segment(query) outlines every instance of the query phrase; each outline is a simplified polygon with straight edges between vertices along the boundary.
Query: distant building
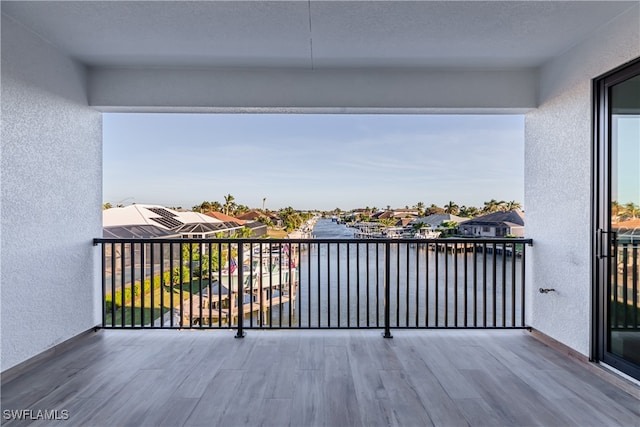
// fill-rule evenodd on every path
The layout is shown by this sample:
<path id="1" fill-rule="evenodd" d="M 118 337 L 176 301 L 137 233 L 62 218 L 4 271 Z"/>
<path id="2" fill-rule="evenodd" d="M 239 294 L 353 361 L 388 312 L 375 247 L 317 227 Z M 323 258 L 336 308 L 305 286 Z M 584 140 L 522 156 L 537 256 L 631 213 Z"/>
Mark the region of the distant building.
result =
<path id="1" fill-rule="evenodd" d="M 276 213 L 268 212 L 264 213 L 256 210 L 252 210 L 244 214 L 237 216 L 237 220 L 238 219 L 249 221 L 257 221 L 261 217 L 265 217 L 271 220 L 272 224 L 277 227 L 284 227 L 284 222 Z"/>
<path id="2" fill-rule="evenodd" d="M 232 217 L 221 212 L 215 211 L 205 212 L 205 215 L 210 216 L 221 221 L 229 223 L 233 222 L 243 227 L 248 228 L 252 230 L 252 237 L 259 237 L 263 236 L 267 234 L 267 226 L 259 221 L 253 220 L 240 219 L 235 217 Z"/>
<path id="3" fill-rule="evenodd" d="M 126 207 L 107 209 L 103 211 L 103 236 L 109 238 L 212 238 L 221 235 L 228 236 L 241 229 L 244 226 L 232 221 L 224 221 L 196 212 L 181 212 L 155 205 L 134 204 Z"/>
<path id="4" fill-rule="evenodd" d="M 520 211 L 514 210 L 513 211 L 497 212 L 477 217 L 459 224 L 458 229 L 458 233 L 464 236 L 487 237 L 503 237 L 507 236 L 524 237 L 524 213 Z"/>
<path id="5" fill-rule="evenodd" d="M 419 224 L 424 223 L 429 225 L 429 228 L 433 229 L 442 228 L 442 222 L 455 222 L 459 224 L 466 221 L 469 219 L 446 213 L 444 214 L 434 214 L 423 217 L 417 218 L 412 221 L 412 224 Z"/>

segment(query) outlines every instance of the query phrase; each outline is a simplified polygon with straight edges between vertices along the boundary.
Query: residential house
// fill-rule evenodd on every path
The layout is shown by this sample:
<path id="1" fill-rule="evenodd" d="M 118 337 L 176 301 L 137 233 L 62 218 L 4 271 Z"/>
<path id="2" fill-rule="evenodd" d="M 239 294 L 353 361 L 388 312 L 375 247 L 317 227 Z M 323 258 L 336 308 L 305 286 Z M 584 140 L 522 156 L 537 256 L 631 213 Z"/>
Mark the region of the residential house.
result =
<path id="1" fill-rule="evenodd" d="M 496 212 L 477 217 L 473 219 L 460 223 L 458 227 L 458 233 L 463 236 L 486 237 L 503 237 L 508 236 L 521 237 L 525 237 L 524 213 L 517 210 L 505 211 Z"/>
<path id="2" fill-rule="evenodd" d="M 272 224 L 276 227 L 283 227 L 284 223 L 282 219 L 275 213 L 271 212 L 263 212 L 255 210 L 250 211 L 236 217 L 238 219 L 249 221 L 258 221 L 258 218 L 265 217 L 271 220 Z"/>
<path id="3" fill-rule="evenodd" d="M 263 236 L 267 234 L 267 226 L 263 224 L 256 220 L 245 220 L 232 217 L 221 212 L 215 211 L 211 211 L 203 213 L 221 221 L 229 223 L 234 223 L 240 226 L 248 228 L 252 230 L 252 237 L 259 237 Z"/>

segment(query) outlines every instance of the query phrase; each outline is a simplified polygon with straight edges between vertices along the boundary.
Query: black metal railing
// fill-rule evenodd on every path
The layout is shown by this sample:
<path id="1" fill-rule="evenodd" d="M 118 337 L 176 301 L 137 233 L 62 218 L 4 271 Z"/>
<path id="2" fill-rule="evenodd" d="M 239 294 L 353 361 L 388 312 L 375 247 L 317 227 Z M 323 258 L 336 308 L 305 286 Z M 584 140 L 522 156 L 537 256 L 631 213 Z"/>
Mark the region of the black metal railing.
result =
<path id="1" fill-rule="evenodd" d="M 611 258 L 613 262 L 612 269 L 612 274 L 610 290 L 610 320 L 611 328 L 615 330 L 640 330 L 640 244 L 636 238 L 636 242 L 628 242 L 618 241 L 615 246 L 614 250 L 615 256 Z"/>
<path id="2" fill-rule="evenodd" d="M 525 268 L 527 249 L 533 242 L 529 239 L 443 239 L 156 239 L 95 239 L 102 251 L 102 327 L 110 328 L 234 328 L 241 336 L 244 329 L 323 329 L 384 328 L 387 337 L 391 328 L 525 328 Z"/>

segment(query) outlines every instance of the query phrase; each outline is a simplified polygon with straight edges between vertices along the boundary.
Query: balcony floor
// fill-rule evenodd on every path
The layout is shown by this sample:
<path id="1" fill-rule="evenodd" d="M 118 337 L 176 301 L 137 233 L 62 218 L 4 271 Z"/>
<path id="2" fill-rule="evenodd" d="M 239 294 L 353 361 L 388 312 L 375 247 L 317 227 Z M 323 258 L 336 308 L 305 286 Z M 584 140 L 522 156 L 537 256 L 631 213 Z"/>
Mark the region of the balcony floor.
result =
<path id="1" fill-rule="evenodd" d="M 386 340 L 376 331 L 249 331 L 245 339 L 234 339 L 230 331 L 101 331 L 81 339 L 69 350 L 59 354 L 2 386 L 2 409 L 68 410 L 69 420 L 45 423 L 49 425 L 115 426 L 250 426 L 267 425 L 316 426 L 386 425 L 423 426 L 505 425 L 584 426 L 640 426 L 640 401 L 600 377 L 580 363 L 543 344 L 524 331 L 393 331 L 394 339 Z M 3 425 L 26 425 L 26 422 L 5 421 Z M 32 425 L 43 425 L 43 421 L 33 421 Z"/>

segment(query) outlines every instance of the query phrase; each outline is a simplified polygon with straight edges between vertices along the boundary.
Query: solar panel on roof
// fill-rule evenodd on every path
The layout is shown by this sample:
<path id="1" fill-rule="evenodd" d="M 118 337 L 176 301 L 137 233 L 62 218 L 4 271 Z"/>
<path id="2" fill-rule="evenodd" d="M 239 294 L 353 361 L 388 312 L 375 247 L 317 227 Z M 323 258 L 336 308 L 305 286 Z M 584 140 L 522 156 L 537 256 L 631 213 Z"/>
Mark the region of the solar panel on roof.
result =
<path id="1" fill-rule="evenodd" d="M 157 214 L 165 218 L 175 218 L 177 215 L 163 208 L 148 207 L 150 208 L 145 208 L 152 212 Z"/>
<path id="2" fill-rule="evenodd" d="M 168 228 L 174 228 L 179 227 L 183 225 L 183 223 L 172 217 L 155 217 L 150 219 Z"/>

